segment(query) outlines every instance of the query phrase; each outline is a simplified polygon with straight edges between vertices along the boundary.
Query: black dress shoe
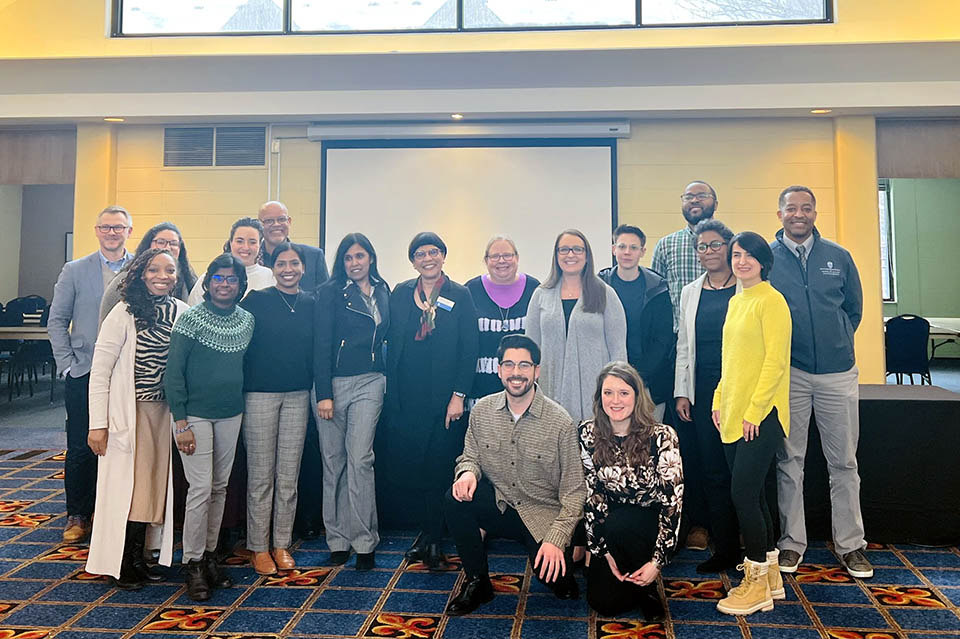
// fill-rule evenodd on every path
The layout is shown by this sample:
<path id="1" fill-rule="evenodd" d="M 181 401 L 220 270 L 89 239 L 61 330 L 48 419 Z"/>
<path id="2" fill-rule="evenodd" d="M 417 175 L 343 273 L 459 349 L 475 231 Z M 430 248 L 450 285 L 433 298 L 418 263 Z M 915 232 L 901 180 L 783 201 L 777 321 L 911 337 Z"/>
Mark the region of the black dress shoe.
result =
<path id="1" fill-rule="evenodd" d="M 404 558 L 412 562 L 422 560 L 426 549 L 427 544 L 422 533 L 416 537 L 416 538 L 411 546 L 404 554 Z"/>
<path id="2" fill-rule="evenodd" d="M 186 588 L 187 594 L 193 601 L 205 601 L 210 598 L 211 590 L 210 585 L 207 580 L 204 562 L 201 558 L 200 560 L 190 560 L 186 566 Z"/>
<path id="3" fill-rule="evenodd" d="M 361 571 L 368 571 L 373 569 L 376 565 L 375 558 L 375 552 L 368 553 L 357 553 L 356 566 L 356 570 Z"/>
<path id="4" fill-rule="evenodd" d="M 655 583 L 647 586 L 641 587 L 641 592 L 638 603 L 645 620 L 649 623 L 659 623 L 665 620 L 665 612 L 663 603 L 660 597 Z"/>
<path id="5" fill-rule="evenodd" d="M 738 564 L 742 563 L 742 554 L 738 553 L 731 555 L 716 553 L 703 562 L 697 565 L 696 572 L 702 574 L 718 573 L 725 570 L 733 570 Z"/>
<path id="6" fill-rule="evenodd" d="M 333 551 L 330 553 L 329 564 L 337 566 L 343 565 L 349 560 L 350 554 L 350 550 L 344 551 Z"/>
<path id="7" fill-rule="evenodd" d="M 422 561 L 429 571 L 434 572 L 444 572 L 450 567 L 446 560 L 446 556 L 440 550 L 438 544 L 431 543 L 426 546 L 422 556 Z"/>
<path id="8" fill-rule="evenodd" d="M 226 572 L 222 568 L 218 562 L 216 552 L 208 552 L 204 553 L 203 561 L 205 574 L 208 583 L 211 587 L 220 588 L 228 588 L 233 586 L 232 580 Z"/>
<path id="9" fill-rule="evenodd" d="M 472 612 L 482 605 L 491 601 L 494 597 L 493 587 L 487 574 L 466 581 L 458 594 L 448 605 L 445 612 L 450 616 L 462 616 Z"/>
<path id="10" fill-rule="evenodd" d="M 576 581 L 569 573 L 568 576 L 559 578 L 555 583 L 550 586 L 557 598 L 564 600 L 578 600 L 580 595 L 579 587 Z"/>

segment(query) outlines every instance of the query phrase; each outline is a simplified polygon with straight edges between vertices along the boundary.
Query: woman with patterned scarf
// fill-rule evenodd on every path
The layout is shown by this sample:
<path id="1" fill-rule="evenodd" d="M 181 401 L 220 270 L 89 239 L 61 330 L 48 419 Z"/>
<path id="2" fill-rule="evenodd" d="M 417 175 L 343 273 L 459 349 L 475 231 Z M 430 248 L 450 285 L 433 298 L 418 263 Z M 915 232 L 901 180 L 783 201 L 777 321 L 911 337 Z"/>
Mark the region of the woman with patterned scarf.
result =
<path id="1" fill-rule="evenodd" d="M 187 595 L 201 602 L 210 598 L 212 587 L 228 587 L 233 584 L 217 563 L 215 552 L 224 508 L 226 489 L 234 459 L 244 406 L 243 385 L 243 357 L 253 335 L 254 319 L 251 313 L 237 306 L 247 289 L 246 269 L 239 259 L 229 254 L 222 254 L 211 262 L 202 281 L 204 301 L 181 314 L 173 327 L 165 379 L 166 395 L 175 424 L 175 437 L 188 483 L 182 541 L 182 562 L 187 568 Z"/>
<path id="2" fill-rule="evenodd" d="M 474 304 L 467 288 L 449 280 L 442 270 L 448 248 L 439 236 L 430 232 L 420 232 L 409 244 L 408 257 L 420 276 L 397 285 L 390 298 L 390 324 L 388 336 L 387 377 L 387 402 L 395 432 L 404 452 L 409 493 L 416 502 L 413 506 L 421 532 L 405 556 L 409 561 L 421 561 L 431 570 L 442 570 L 447 565 L 439 547 L 444 527 L 440 507 L 443 494 L 449 487 L 457 455 L 461 454 L 467 419 L 463 419 L 465 397 L 470 393 L 478 354 L 478 326 Z"/>

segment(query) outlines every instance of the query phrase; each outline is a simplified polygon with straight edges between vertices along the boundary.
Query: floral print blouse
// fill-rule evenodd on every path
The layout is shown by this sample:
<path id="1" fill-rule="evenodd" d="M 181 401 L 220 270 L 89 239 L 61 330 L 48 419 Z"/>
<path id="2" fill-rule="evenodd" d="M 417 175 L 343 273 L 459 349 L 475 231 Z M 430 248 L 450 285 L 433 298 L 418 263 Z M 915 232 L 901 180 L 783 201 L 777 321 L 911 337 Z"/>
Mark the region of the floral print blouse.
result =
<path id="1" fill-rule="evenodd" d="M 628 504 L 644 506 L 659 505 L 659 530 L 652 559 L 661 567 L 667 563 L 670 551 L 676 547 L 679 533 L 683 492 L 683 472 L 677 435 L 671 427 L 661 424 L 655 425 L 650 459 L 640 468 L 628 464 L 622 445 L 615 446 L 616 464 L 597 467 L 592 458 L 596 443 L 593 420 L 582 422 L 579 428 L 581 455 L 588 492 L 584 513 L 588 550 L 596 556 L 603 556 L 608 552 L 605 540 L 597 531 L 597 526 L 603 522 L 609 513 L 610 504 Z"/>

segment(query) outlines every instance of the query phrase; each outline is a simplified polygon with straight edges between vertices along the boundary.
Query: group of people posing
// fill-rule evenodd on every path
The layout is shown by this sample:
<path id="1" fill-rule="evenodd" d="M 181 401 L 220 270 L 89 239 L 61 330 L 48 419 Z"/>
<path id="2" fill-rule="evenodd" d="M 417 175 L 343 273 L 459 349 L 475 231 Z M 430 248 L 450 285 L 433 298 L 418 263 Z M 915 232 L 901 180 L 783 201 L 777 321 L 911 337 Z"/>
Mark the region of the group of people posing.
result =
<path id="1" fill-rule="evenodd" d="M 777 212 L 784 226 L 772 243 L 753 232 L 734 233 L 714 217 L 718 196 L 706 182 L 693 182 L 680 197 L 686 227 L 659 240 L 650 270 L 639 265 L 647 238 L 636 226 L 617 226 L 612 249 L 617 266 L 596 272 L 591 245 L 574 228 L 558 234 L 545 283 L 520 271 L 518 246 L 507 236 L 490 238 L 482 256 L 488 271 L 460 286 L 443 272 L 448 247 L 436 233 L 418 232 L 407 249 L 416 276 L 391 288 L 378 272 L 376 251 L 364 234 L 350 233 L 339 244 L 329 277 L 322 250 L 288 241 L 292 218 L 281 202 L 264 203 L 257 217 L 237 220 L 220 254 L 198 278 L 189 265 L 184 239 L 170 222 L 150 228 L 133 255 L 123 248 L 133 223 L 120 206 L 103 210 L 95 227 L 101 250 L 66 265 L 55 288 L 48 329 L 59 369 L 66 371 L 68 520 L 65 542 L 91 537 L 87 571 L 110 576 L 119 588 L 137 588 L 164 575 L 144 560 L 144 548 L 159 549 L 159 564 L 170 566 L 173 546 L 172 447 L 177 446 L 187 481 L 182 543 L 188 595 L 199 602 L 231 583 L 215 555 L 239 434 L 247 454 L 246 541 L 257 574 L 295 568 L 290 551 L 306 424 L 316 417 L 323 463 L 323 518 L 331 564 L 342 565 L 355 553 L 357 570 L 374 569 L 378 534 L 373 444 L 381 416 L 406 467 L 400 479 L 421 531 L 405 556 L 433 571 L 448 568 L 440 543 L 447 534 L 453 538 L 467 578 L 446 614 L 466 615 L 493 598 L 484 540 L 504 536 L 524 543 L 536 576 L 560 598 L 579 597 L 573 567 L 585 563 L 588 603 L 610 617 L 638 608 L 650 622 L 664 618 L 656 580 L 684 537 L 690 547 L 708 528 L 714 552 L 697 570 L 743 569 L 744 579 L 717 606 L 729 615 L 769 610 L 784 593 L 780 572 L 796 572 L 806 546 L 802 491 L 803 465 L 811 406 L 815 408 L 830 472 L 836 550 L 852 576 L 870 577 L 859 507 L 857 389 L 852 337 L 861 315 L 860 281 L 849 252 L 817 234 L 815 194 L 800 185 L 783 190 Z M 776 459 L 782 536 L 777 540 L 763 480 Z"/>

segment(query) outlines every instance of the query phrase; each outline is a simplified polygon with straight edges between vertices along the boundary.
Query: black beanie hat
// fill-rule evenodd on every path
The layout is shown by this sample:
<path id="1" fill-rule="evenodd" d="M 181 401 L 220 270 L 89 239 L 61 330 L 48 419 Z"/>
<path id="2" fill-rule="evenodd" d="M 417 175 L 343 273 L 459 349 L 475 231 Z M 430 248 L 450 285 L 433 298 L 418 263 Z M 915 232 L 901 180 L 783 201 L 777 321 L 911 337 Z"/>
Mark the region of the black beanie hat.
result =
<path id="1" fill-rule="evenodd" d="M 418 248 L 427 245 L 433 245 L 439 248 L 445 257 L 447 253 L 447 247 L 441 238 L 436 234 L 432 232 L 419 232 L 412 240 L 409 246 L 408 253 L 408 258 L 411 263 L 414 261 L 414 254 Z"/>

